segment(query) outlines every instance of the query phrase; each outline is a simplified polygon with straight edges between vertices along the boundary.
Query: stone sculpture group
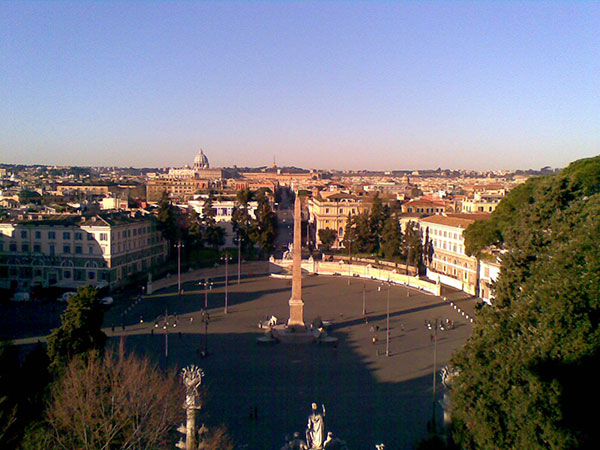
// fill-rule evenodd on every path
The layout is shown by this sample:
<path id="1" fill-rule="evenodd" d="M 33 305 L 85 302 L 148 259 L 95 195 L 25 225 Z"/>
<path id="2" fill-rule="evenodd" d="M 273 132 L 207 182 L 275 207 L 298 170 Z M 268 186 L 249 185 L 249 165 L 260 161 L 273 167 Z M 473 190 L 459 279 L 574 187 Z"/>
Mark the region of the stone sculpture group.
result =
<path id="1" fill-rule="evenodd" d="M 334 438 L 332 432 L 328 432 L 325 438 L 325 427 L 324 418 L 327 413 L 323 404 L 320 412 L 316 403 L 312 403 L 312 409 L 311 413 L 308 417 L 307 426 L 305 433 L 306 440 L 302 439 L 299 432 L 295 432 L 292 439 L 288 436 L 285 437 L 285 443 L 281 450 L 348 450 L 346 443 L 338 438 Z"/>

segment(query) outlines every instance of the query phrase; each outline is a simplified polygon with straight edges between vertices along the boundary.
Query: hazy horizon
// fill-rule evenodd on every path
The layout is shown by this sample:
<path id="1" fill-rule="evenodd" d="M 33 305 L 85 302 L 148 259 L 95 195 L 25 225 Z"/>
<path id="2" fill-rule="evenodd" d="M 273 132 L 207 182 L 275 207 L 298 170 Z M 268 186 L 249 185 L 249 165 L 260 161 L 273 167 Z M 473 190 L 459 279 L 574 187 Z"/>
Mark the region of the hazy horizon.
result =
<path id="1" fill-rule="evenodd" d="M 201 147 L 214 167 L 254 167 L 276 165 L 339 170 L 422 170 L 426 169 L 517 170 L 564 167 L 571 161 L 600 154 L 598 75 L 600 68 L 600 9 L 595 2 L 231 2 L 59 2 L 1 2 L 3 25 L 0 30 L 0 161 L 8 164 L 141 167 L 181 167 L 192 162 Z"/>

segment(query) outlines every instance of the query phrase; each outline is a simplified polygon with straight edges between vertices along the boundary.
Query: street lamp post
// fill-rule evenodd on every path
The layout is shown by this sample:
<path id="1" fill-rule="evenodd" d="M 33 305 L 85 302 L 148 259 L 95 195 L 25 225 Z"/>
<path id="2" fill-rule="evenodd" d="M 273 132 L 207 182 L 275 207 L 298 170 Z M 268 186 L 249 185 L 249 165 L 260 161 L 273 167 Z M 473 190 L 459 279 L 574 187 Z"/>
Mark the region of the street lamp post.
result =
<path id="1" fill-rule="evenodd" d="M 351 253 L 352 241 L 351 237 L 348 237 L 348 256 L 349 254 L 348 262 L 349 272 L 348 285 L 352 284 L 351 283 Z"/>
<path id="2" fill-rule="evenodd" d="M 388 280 L 387 287 L 388 287 L 387 292 L 387 304 L 386 325 L 386 357 L 390 356 L 389 352 L 390 332 L 389 324 L 390 316 L 390 283 Z"/>
<path id="3" fill-rule="evenodd" d="M 181 248 L 185 245 L 181 243 L 180 239 L 177 244 L 173 246 L 177 248 L 178 256 L 178 295 L 182 294 L 181 293 Z"/>
<path id="4" fill-rule="evenodd" d="M 208 289 L 212 290 L 213 283 L 211 282 L 209 278 L 205 278 L 203 282 L 199 282 L 198 284 L 202 286 L 204 286 L 205 299 L 205 303 L 204 307 L 206 311 L 208 308 Z"/>
<path id="5" fill-rule="evenodd" d="M 435 433 L 436 429 L 436 421 L 435 417 L 436 403 L 437 373 L 437 335 L 438 327 L 441 331 L 445 331 L 444 323 L 448 323 L 449 319 L 443 320 L 437 318 L 432 322 L 428 321 L 427 320 L 425 324 L 427 329 L 433 331 L 432 339 L 434 344 L 433 363 L 432 398 L 432 410 L 431 427 L 431 431 Z"/>
<path id="6" fill-rule="evenodd" d="M 238 258 L 237 277 L 237 282 L 238 286 L 240 284 L 241 272 L 241 244 L 242 240 L 240 234 L 238 233 Z"/>
<path id="7" fill-rule="evenodd" d="M 210 320 L 210 316 L 207 310 L 206 309 L 202 311 L 202 319 L 201 319 L 204 324 L 205 328 L 204 345 L 204 356 L 207 356 L 208 354 L 207 336 L 208 324 Z"/>
<path id="8" fill-rule="evenodd" d="M 231 258 L 228 252 L 224 252 L 226 253 L 220 258 L 225 261 L 225 297 L 224 314 L 228 314 L 228 262 Z"/>
<path id="9" fill-rule="evenodd" d="M 366 283 L 363 282 L 363 293 L 362 312 L 364 318 L 366 315 Z"/>
<path id="10" fill-rule="evenodd" d="M 169 316 L 167 308 L 164 316 L 158 316 L 155 320 L 154 325 L 155 329 L 159 327 L 159 322 L 164 319 L 163 328 L 165 331 L 165 359 L 168 360 L 168 337 L 169 319 L 173 317 L 173 327 L 177 327 L 177 322 L 176 315 Z"/>

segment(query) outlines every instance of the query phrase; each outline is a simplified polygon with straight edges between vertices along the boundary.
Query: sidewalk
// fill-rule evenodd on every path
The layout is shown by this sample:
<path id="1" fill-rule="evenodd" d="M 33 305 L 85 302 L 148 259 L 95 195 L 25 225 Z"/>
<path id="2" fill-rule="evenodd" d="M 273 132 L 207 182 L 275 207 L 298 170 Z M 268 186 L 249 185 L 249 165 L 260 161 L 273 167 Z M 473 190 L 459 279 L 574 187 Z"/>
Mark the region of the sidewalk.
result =
<path id="1" fill-rule="evenodd" d="M 223 264 L 216 267 L 204 268 L 185 272 L 181 272 L 181 284 L 192 281 L 200 281 L 206 278 L 211 279 L 225 277 L 225 265 Z M 269 261 L 249 261 L 241 264 L 241 277 L 269 273 Z M 173 286 L 178 285 L 178 278 L 177 273 L 160 279 L 152 281 L 152 288 L 153 292 Z M 238 273 L 237 262 L 228 264 L 228 276 L 230 280 L 237 278 Z"/>

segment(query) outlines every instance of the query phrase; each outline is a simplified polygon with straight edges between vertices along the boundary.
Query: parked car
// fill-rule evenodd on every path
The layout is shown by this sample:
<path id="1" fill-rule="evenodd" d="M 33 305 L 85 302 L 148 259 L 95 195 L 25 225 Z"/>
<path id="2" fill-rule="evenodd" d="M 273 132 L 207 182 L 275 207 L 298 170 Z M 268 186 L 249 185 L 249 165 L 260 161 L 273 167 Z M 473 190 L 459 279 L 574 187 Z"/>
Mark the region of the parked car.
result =
<path id="1" fill-rule="evenodd" d="M 114 299 L 112 297 L 108 296 L 101 299 L 101 303 L 105 305 L 110 305 L 114 303 Z"/>
<path id="2" fill-rule="evenodd" d="M 69 298 L 78 294 L 75 292 L 65 292 L 62 296 L 58 298 L 58 301 L 64 302 L 68 302 Z"/>
<path id="3" fill-rule="evenodd" d="M 20 302 L 26 302 L 31 301 L 30 294 L 26 292 L 16 292 L 11 299 L 11 301 Z"/>

